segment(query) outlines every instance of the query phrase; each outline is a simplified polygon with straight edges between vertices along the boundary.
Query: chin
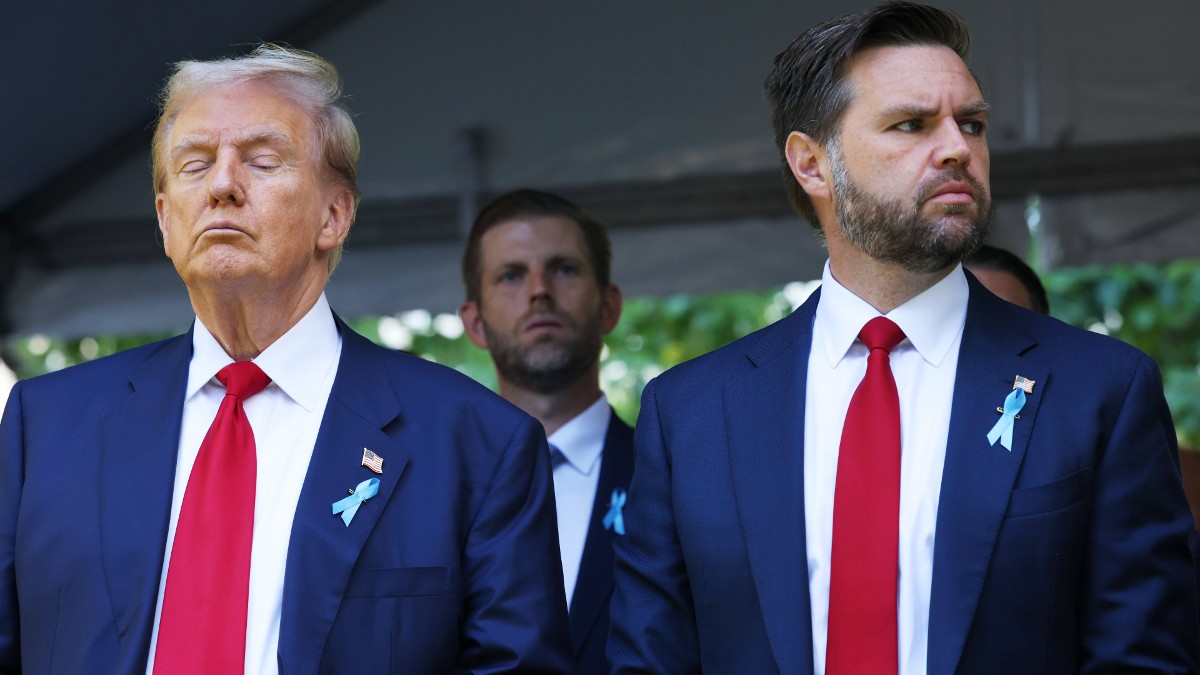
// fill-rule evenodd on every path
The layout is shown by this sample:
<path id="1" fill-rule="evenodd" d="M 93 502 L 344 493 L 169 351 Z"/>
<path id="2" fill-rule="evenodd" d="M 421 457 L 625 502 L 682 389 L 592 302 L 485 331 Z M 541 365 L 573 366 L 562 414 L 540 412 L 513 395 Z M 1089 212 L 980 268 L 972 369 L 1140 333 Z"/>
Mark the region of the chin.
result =
<path id="1" fill-rule="evenodd" d="M 259 276 L 263 276 L 245 261 L 235 258 L 223 257 L 219 259 L 199 261 L 192 265 L 189 274 L 183 276 L 186 284 L 197 283 L 220 284 L 226 284 L 244 281 Z"/>
<path id="2" fill-rule="evenodd" d="M 533 345 L 525 353 L 524 362 L 532 369 L 556 369 L 569 357 L 569 350 L 563 345 L 542 343 Z"/>
<path id="3" fill-rule="evenodd" d="M 963 244 L 973 241 L 981 242 L 985 238 L 989 228 L 987 222 L 981 222 L 976 207 L 967 205 L 958 205 L 957 209 L 942 214 L 930 221 L 936 238 L 950 243 L 959 242 Z"/>

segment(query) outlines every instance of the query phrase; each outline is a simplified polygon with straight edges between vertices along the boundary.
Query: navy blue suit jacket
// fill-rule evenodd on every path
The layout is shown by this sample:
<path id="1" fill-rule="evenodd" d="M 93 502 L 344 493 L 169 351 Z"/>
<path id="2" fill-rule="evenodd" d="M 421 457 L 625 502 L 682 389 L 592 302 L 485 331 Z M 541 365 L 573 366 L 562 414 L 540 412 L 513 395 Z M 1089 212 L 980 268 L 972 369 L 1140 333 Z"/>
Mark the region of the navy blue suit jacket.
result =
<path id="1" fill-rule="evenodd" d="M 297 507 L 286 563 L 278 657 L 284 675 L 321 673 L 566 672 L 569 667 L 569 635 L 561 580 L 548 453 L 539 424 L 503 400 L 449 369 L 374 345 L 339 323 L 344 348 Z M 191 341 L 188 334 L 15 385 L 5 410 L 0 447 L 0 672 L 144 674 L 167 532 Z M 378 495 L 364 504 L 348 527 L 330 509 L 355 484 L 375 475 L 360 465 L 364 446 L 385 458 Z"/>
<path id="2" fill-rule="evenodd" d="M 577 675 L 601 675 L 609 672 L 605 649 L 609 626 L 608 609 L 613 586 L 613 539 L 618 536 L 613 530 L 604 528 L 603 520 L 609 510 L 613 489 L 628 490 L 634 467 L 633 430 L 612 411 L 606 435 L 596 495 L 569 615 L 571 634 L 575 657 L 573 673 Z"/>
<path id="3" fill-rule="evenodd" d="M 1192 523 L 1181 485 L 1175 437 L 1157 368 L 1147 356 L 1120 342 L 1076 329 L 999 300 L 970 278 L 970 299 L 956 376 L 936 531 L 928 636 L 928 672 L 935 675 L 958 673 L 1194 672 L 1197 634 L 1195 586 L 1187 540 Z M 636 470 L 625 513 L 627 536 L 619 539 L 609 652 L 615 672 L 807 674 L 813 670 L 802 473 L 806 376 L 818 292 L 793 314 L 768 328 L 668 372 L 646 387 L 636 433 Z M 985 439 L 1017 374 L 1037 381 L 1015 427 L 1011 452 Z"/>

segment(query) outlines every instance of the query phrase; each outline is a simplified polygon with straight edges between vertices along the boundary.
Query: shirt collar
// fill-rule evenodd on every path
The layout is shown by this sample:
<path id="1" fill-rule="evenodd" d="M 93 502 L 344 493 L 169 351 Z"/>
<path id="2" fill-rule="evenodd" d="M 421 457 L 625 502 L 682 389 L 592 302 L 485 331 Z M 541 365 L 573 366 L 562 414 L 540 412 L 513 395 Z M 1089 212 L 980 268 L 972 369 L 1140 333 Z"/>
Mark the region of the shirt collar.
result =
<path id="1" fill-rule="evenodd" d="M 548 442 L 559 450 L 570 464 L 582 474 L 588 475 L 593 471 L 602 452 L 611 413 L 605 396 L 602 392 L 600 397 L 584 411 L 569 421 L 549 436 Z"/>
<path id="2" fill-rule="evenodd" d="M 886 316 L 897 324 L 906 335 L 907 341 L 932 367 L 939 367 L 965 325 L 969 288 L 960 264 L 944 278 L 922 293 L 889 312 Z M 832 367 L 836 367 L 854 344 L 860 331 L 867 321 L 881 315 L 876 309 L 844 287 L 833 277 L 827 260 L 822 277 L 821 297 L 816 310 L 816 323 L 821 327 L 826 355 Z"/>
<path id="3" fill-rule="evenodd" d="M 323 293 L 302 319 L 253 360 L 282 392 L 307 411 L 313 412 L 318 404 L 321 387 L 340 351 L 340 337 L 325 295 Z M 206 383 L 215 382 L 216 373 L 234 361 L 224 350 L 203 323 L 197 317 L 193 332 L 193 354 L 190 364 L 186 397 L 190 400 Z"/>

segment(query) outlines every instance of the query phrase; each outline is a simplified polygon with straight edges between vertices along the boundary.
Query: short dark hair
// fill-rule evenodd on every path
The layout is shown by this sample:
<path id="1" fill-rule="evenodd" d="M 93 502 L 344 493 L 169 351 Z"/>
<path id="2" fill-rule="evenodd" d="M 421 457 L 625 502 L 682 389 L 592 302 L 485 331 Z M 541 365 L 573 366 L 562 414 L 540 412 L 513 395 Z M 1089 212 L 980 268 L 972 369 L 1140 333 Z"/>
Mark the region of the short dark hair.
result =
<path id="1" fill-rule="evenodd" d="M 610 285 L 612 252 L 610 240 L 605 227 L 572 202 L 558 195 L 548 192 L 524 188 L 506 193 L 489 202 L 479 213 L 469 233 L 462 263 L 462 274 L 468 300 L 479 303 L 481 295 L 482 261 L 481 244 L 483 236 L 494 227 L 519 218 L 557 216 L 571 220 L 579 227 L 590 258 L 598 286 L 603 289 Z"/>
<path id="2" fill-rule="evenodd" d="M 964 21 L 954 12 L 911 2 L 893 1 L 860 13 L 848 15 L 819 24 L 805 31 L 774 59 L 774 67 L 763 86 L 771 108 L 776 143 L 783 163 L 783 175 L 792 207 L 816 228 L 820 228 L 812 201 L 792 175 L 785 153 L 786 140 L 792 131 L 801 131 L 824 145 L 837 137 L 838 124 L 855 95 L 845 77 L 849 62 L 861 52 L 874 47 L 935 45 L 950 48 L 966 62 L 969 54 L 970 40 L 968 28 Z"/>
<path id="3" fill-rule="evenodd" d="M 1027 291 L 1035 310 L 1043 314 L 1049 314 L 1049 303 L 1046 291 L 1036 272 L 1018 256 L 1007 250 L 988 245 L 983 245 L 963 262 L 964 266 L 1007 273 L 1018 279 Z"/>

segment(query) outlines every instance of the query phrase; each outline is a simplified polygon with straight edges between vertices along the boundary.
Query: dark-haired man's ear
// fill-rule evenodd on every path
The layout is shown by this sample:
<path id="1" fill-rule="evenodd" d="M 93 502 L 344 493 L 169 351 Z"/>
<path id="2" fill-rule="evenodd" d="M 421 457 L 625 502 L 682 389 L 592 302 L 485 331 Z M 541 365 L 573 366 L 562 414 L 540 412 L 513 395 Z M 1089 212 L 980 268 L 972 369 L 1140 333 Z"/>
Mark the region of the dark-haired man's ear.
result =
<path id="1" fill-rule="evenodd" d="M 606 335 L 614 329 L 619 321 L 623 304 L 623 298 L 621 290 L 616 284 L 611 283 L 603 291 L 601 306 L 601 327 L 602 333 Z"/>
<path id="2" fill-rule="evenodd" d="M 785 146 L 785 155 L 792 174 L 802 188 L 814 202 L 832 201 L 832 182 L 825 148 L 808 134 L 794 130 L 788 136 Z"/>
<path id="3" fill-rule="evenodd" d="M 468 338 L 473 344 L 482 349 L 487 349 L 487 336 L 479 307 L 477 302 L 469 300 L 463 303 L 459 310 L 459 315 L 463 323 Z"/>

